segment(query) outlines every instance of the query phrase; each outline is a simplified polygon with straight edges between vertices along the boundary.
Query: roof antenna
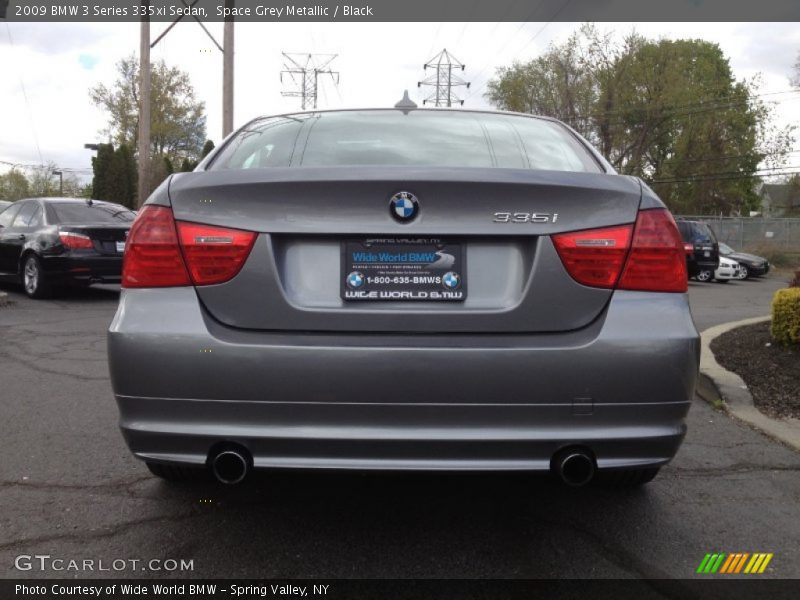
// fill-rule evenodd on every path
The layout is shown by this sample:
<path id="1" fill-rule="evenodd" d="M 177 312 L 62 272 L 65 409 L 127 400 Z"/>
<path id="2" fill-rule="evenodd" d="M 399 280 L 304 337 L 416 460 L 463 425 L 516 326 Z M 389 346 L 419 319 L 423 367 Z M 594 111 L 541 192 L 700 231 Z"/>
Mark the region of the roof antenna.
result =
<path id="1" fill-rule="evenodd" d="M 406 115 L 412 109 L 418 108 L 418 105 L 410 99 L 407 89 L 405 91 L 402 99 L 394 105 L 394 107 L 402 110 Z"/>

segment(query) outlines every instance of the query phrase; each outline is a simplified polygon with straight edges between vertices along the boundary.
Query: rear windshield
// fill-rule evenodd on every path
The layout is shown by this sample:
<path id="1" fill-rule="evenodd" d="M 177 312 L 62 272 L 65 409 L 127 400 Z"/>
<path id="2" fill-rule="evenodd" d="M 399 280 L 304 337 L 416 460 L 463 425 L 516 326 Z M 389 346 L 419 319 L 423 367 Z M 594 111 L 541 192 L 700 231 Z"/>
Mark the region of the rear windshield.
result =
<path id="1" fill-rule="evenodd" d="M 363 165 L 509 168 L 591 172 L 602 172 L 600 165 L 576 137 L 560 124 L 537 118 L 465 111 L 377 110 L 331 112 L 270 118 L 255 122 L 239 132 L 211 163 L 210 170 L 302 166 L 359 166 Z"/>
<path id="2" fill-rule="evenodd" d="M 105 203 L 94 203 L 90 205 L 86 203 L 53 203 L 49 205 L 55 217 L 56 223 L 65 224 L 106 223 L 129 223 L 135 219 L 135 214 L 122 206 Z"/>
<path id="3" fill-rule="evenodd" d="M 677 224 L 684 240 L 684 241 L 695 242 L 717 242 L 713 232 L 709 226 L 704 223 L 684 221 L 678 221 Z"/>

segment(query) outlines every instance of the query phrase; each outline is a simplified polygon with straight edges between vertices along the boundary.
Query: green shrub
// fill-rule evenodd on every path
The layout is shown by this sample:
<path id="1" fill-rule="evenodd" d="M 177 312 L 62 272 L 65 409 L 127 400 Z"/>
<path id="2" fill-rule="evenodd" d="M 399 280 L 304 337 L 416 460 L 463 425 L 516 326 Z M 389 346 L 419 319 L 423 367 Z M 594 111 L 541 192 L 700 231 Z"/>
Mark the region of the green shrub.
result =
<path id="1" fill-rule="evenodd" d="M 777 342 L 785 345 L 794 344 L 800 344 L 800 287 L 791 287 L 784 289 L 778 290 L 773 297 L 772 306 L 771 336 Z"/>

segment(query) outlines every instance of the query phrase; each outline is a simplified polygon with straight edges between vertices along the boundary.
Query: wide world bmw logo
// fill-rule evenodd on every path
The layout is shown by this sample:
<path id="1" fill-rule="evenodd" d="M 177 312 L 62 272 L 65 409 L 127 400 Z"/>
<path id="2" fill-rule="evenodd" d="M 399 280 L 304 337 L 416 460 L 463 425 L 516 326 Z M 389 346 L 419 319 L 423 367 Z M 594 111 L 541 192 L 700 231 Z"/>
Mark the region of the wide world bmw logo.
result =
<path id="1" fill-rule="evenodd" d="M 403 223 L 409 222 L 415 218 L 419 211 L 419 202 L 415 195 L 406 191 L 402 191 L 394 194 L 390 200 L 390 214 L 397 220 Z"/>

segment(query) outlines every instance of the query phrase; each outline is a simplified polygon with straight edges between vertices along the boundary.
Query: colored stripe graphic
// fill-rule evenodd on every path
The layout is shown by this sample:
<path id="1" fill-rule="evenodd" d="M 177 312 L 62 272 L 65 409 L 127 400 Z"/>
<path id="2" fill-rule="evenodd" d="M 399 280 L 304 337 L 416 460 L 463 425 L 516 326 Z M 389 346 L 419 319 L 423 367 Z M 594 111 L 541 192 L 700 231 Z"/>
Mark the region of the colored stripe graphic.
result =
<path id="1" fill-rule="evenodd" d="M 705 568 L 711 557 L 711 556 L 712 555 L 707 553 L 701 562 L 696 571 L 696 573 L 703 573 L 705 572 Z"/>
<path id="2" fill-rule="evenodd" d="M 729 554 L 722 567 L 720 570 L 720 573 L 729 573 L 731 568 L 735 562 L 736 554 Z"/>
<path id="3" fill-rule="evenodd" d="M 743 572 L 745 574 L 763 574 L 774 555 L 773 553 L 732 553 L 728 554 L 724 553 L 707 553 L 697 568 L 696 573 L 708 574 L 738 574 Z"/>
<path id="4" fill-rule="evenodd" d="M 749 556 L 749 553 L 742 553 L 741 558 L 736 566 L 734 573 L 739 573 L 744 565 L 746 560 Z"/>

